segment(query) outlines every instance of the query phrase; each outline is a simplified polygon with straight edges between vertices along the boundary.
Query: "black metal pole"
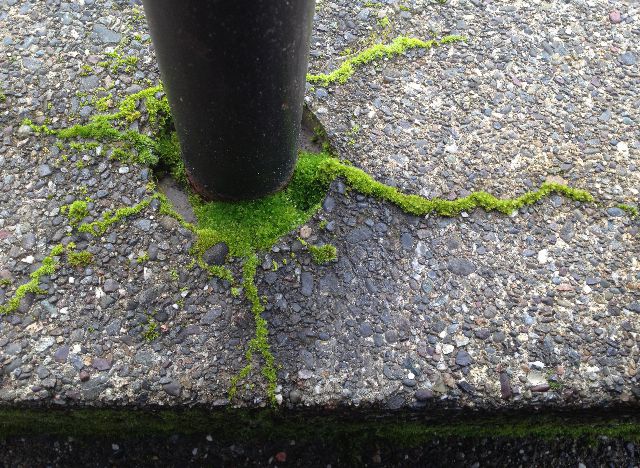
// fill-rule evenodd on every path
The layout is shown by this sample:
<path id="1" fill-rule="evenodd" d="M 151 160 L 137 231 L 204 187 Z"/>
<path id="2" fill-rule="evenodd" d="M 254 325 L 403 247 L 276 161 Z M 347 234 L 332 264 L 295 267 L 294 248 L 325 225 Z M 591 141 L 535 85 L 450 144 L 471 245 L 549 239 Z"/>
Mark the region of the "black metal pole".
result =
<path id="1" fill-rule="evenodd" d="M 309 43 L 316 0 L 143 0 L 161 73 L 171 108 L 188 176 L 194 189 L 206 199 L 238 200 L 258 198 L 277 191 L 287 184 L 295 167 L 308 61 Z"/>

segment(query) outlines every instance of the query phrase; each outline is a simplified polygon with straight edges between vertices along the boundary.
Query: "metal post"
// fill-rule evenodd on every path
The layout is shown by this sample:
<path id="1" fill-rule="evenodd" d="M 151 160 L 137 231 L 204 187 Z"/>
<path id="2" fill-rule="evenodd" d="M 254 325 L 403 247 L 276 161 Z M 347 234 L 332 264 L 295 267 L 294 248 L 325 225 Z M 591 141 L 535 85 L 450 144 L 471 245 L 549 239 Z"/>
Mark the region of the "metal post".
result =
<path id="1" fill-rule="evenodd" d="M 231 200 L 255 199 L 277 191 L 287 184 L 294 170 L 297 154 L 297 143 L 301 120 L 311 31 L 316 0 L 143 0 L 161 73 L 171 108 L 188 176 L 194 189 L 206 199 Z"/>

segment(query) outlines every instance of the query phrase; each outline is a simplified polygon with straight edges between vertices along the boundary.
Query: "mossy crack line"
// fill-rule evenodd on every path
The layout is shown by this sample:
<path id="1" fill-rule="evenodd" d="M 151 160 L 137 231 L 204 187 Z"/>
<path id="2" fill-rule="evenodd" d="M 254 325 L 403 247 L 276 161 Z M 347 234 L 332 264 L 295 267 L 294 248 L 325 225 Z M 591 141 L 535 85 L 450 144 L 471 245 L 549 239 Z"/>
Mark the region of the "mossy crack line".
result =
<path id="1" fill-rule="evenodd" d="M 427 49 L 451 43 L 466 41 L 465 37 L 457 35 L 447 35 L 438 40 L 434 39 L 425 41 L 420 39 L 403 36 L 398 37 L 389 44 L 377 44 L 362 51 L 355 56 L 346 60 L 335 70 L 327 74 L 308 74 L 306 78 L 308 82 L 325 86 L 335 83 L 343 84 L 349 80 L 354 74 L 357 68 L 376 60 L 382 58 L 400 55 L 411 49 Z"/>
<path id="2" fill-rule="evenodd" d="M 515 198 L 500 199 L 484 191 L 476 191 L 467 196 L 454 200 L 446 200 L 437 198 L 431 199 L 418 195 L 411 195 L 403 193 L 396 188 L 384 184 L 377 181 L 361 169 L 345 164 L 334 158 L 329 158 L 322 163 L 319 168 L 327 183 L 341 176 L 351 188 L 362 194 L 393 203 L 407 213 L 419 216 L 423 216 L 432 213 L 447 217 L 454 217 L 464 212 L 479 208 L 489 211 L 497 211 L 508 215 L 525 206 L 531 205 L 552 194 L 558 194 L 579 202 L 594 202 L 594 197 L 587 191 L 552 182 L 543 182 L 538 190 L 528 192 Z"/>
<path id="3" fill-rule="evenodd" d="M 40 278 L 44 276 L 48 276 L 54 273 L 59 263 L 58 257 L 65 252 L 65 248 L 61 243 L 52 248 L 48 255 L 42 261 L 42 265 L 30 274 L 31 281 L 19 286 L 12 297 L 8 300 L 6 304 L 0 305 L 0 315 L 6 315 L 15 312 L 19 307 L 22 300 L 28 293 L 37 294 L 44 294 L 45 292 L 40 287 Z"/>

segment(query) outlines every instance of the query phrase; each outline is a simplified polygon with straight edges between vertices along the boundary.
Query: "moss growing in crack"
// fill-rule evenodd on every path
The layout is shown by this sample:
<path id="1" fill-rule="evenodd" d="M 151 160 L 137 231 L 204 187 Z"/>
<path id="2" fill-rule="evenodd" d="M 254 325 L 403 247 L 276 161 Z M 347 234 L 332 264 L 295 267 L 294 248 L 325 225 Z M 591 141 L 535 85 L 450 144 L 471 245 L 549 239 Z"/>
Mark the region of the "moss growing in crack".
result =
<path id="1" fill-rule="evenodd" d="M 59 244 L 52 248 L 48 256 L 43 259 L 42 264 L 38 269 L 31 273 L 29 282 L 22 285 L 17 288 L 13 296 L 6 304 L 0 306 L 0 315 L 5 315 L 15 312 L 19 307 L 22 300 L 28 293 L 39 294 L 46 293 L 40 287 L 40 280 L 42 276 L 47 276 L 53 274 L 59 262 L 56 257 L 58 257 L 64 253 L 65 249 L 63 245 Z"/>
<path id="2" fill-rule="evenodd" d="M 343 62 L 339 68 L 328 74 L 307 74 L 307 82 L 326 86 L 333 83 L 344 84 L 354 74 L 357 68 L 381 58 L 402 54 L 411 49 L 428 49 L 442 45 L 466 40 L 464 37 L 456 35 L 448 35 L 439 40 L 431 40 L 425 41 L 415 38 L 410 38 L 405 36 L 401 36 L 395 39 L 389 44 L 378 44 L 364 50 L 353 57 Z"/>
<path id="3" fill-rule="evenodd" d="M 232 378 L 229 392 L 229 398 L 232 399 L 236 396 L 239 382 L 248 377 L 253 367 L 254 354 L 258 354 L 262 357 L 263 363 L 261 367 L 261 373 L 265 379 L 267 384 L 267 396 L 272 404 L 276 405 L 276 397 L 275 390 L 277 383 L 277 372 L 275 366 L 275 360 L 270 348 L 268 337 L 268 329 L 266 320 L 262 317 L 262 313 L 265 309 L 259 297 L 257 287 L 255 283 L 255 277 L 259 260 L 257 255 L 253 254 L 245 260 L 243 268 L 243 287 L 247 298 L 251 304 L 251 310 L 253 314 L 255 323 L 255 335 L 250 341 L 245 356 L 248 364 L 236 375 Z"/>
<path id="4" fill-rule="evenodd" d="M 306 241 L 302 238 L 298 237 L 299 242 L 309 251 L 314 262 L 319 265 L 325 264 L 337 260 L 337 248 L 331 244 L 327 244 L 320 246 L 311 245 Z"/>
<path id="5" fill-rule="evenodd" d="M 135 154 L 131 152 L 131 161 L 143 164 L 154 165 L 158 163 L 158 154 L 162 154 L 162 140 L 158 141 L 148 136 L 133 130 L 121 130 L 116 126 L 132 122 L 142 116 L 141 112 L 137 108 L 141 101 L 145 103 L 149 123 L 156 128 L 161 128 L 166 125 L 169 114 L 169 106 L 165 96 L 157 97 L 163 93 L 163 86 L 154 86 L 128 96 L 122 100 L 116 112 L 111 114 L 99 114 L 92 117 L 89 123 L 56 130 L 44 125 L 36 125 L 27 118 L 21 124 L 30 126 L 34 132 L 49 135 L 53 135 L 62 140 L 68 140 L 81 139 L 94 141 L 119 143 L 123 145 L 125 150 L 135 150 Z"/>
<path id="6" fill-rule="evenodd" d="M 115 212 L 110 210 L 103 213 L 102 217 L 100 220 L 89 223 L 85 223 L 79 226 L 78 231 L 88 233 L 97 236 L 104 234 L 111 225 L 120 221 L 125 218 L 139 213 L 149 205 L 151 201 L 151 197 L 150 199 L 145 199 L 135 205 L 128 207 L 123 207 L 116 210 Z"/>
<path id="7" fill-rule="evenodd" d="M 142 334 L 143 338 L 146 342 L 150 343 L 154 341 L 160 337 L 159 328 L 158 322 L 149 314 L 147 323 L 145 328 Z"/>
<path id="8" fill-rule="evenodd" d="M 393 203 L 407 213 L 420 216 L 433 213 L 448 217 L 456 216 L 465 211 L 481 208 L 487 211 L 498 211 L 505 214 L 510 214 L 522 207 L 531 205 L 552 194 L 562 195 L 573 200 L 583 202 L 593 202 L 594 198 L 586 191 L 573 188 L 560 184 L 547 182 L 543 183 L 538 190 L 528 192 L 518 197 L 511 199 L 500 199 L 486 192 L 480 191 L 474 192 L 467 196 L 456 200 L 430 199 L 417 195 L 410 195 L 400 192 L 397 188 L 382 184 L 360 169 L 345 164 L 334 158 L 327 158 L 318 168 L 324 181 L 328 183 L 338 177 L 342 177 L 351 188 L 360 193 Z"/>
<path id="9" fill-rule="evenodd" d="M 138 264 L 142 264 L 148 262 L 150 258 L 148 252 L 144 252 L 144 253 L 139 255 L 136 259 L 136 261 Z"/>

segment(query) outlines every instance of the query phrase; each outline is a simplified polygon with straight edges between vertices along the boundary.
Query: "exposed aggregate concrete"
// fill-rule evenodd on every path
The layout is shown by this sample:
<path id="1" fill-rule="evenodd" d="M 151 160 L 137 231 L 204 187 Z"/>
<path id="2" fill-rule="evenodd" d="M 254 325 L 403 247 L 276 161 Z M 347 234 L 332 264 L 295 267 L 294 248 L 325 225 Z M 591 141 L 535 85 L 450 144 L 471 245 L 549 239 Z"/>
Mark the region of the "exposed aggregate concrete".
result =
<path id="1" fill-rule="evenodd" d="M 343 0 L 319 3 L 312 42 L 311 70 L 327 72 L 339 63 L 340 52 L 403 35 L 425 38 L 453 33 L 465 35 L 469 41 L 428 51 L 416 51 L 361 68 L 346 85 L 308 88 L 307 103 L 321 121 L 340 155 L 383 181 L 407 192 L 453 199 L 481 189 L 503 197 L 520 195 L 552 177 L 589 191 L 602 203 L 583 205 L 556 196 L 509 216 L 474 211 L 453 219 L 410 217 L 393 206 L 350 192 L 341 181 L 334 182 L 320 212 L 304 231 L 308 243 L 333 243 L 338 249 L 338 262 L 316 266 L 293 232 L 263 256 L 257 279 L 259 295 L 266 295 L 271 345 L 279 367 L 277 391 L 284 406 L 380 405 L 392 409 L 433 407 L 518 408 L 636 404 L 640 397 L 638 333 L 640 308 L 639 222 L 614 205 L 639 203 L 639 156 L 638 7 L 631 2 L 506 2 L 452 1 L 444 5 L 426 1 L 384 3 L 374 8 Z M 85 120 L 96 111 L 82 92 L 103 96 L 96 88 L 113 86 L 114 101 L 160 80 L 145 25 L 129 2 L 83 0 L 76 3 L 3 1 L 0 8 L 3 37 L 0 76 L 6 101 L 0 104 L 0 276 L 13 284 L 0 286 L 0 305 L 39 265 L 54 244 L 74 242 L 94 255 L 93 264 L 75 269 L 66 264 L 41 284 L 46 294 L 26 297 L 17 313 L 0 318 L 0 402 L 71 405 L 226 405 L 230 379 L 244 366 L 243 354 L 254 330 L 248 302 L 231 294 L 230 285 L 189 266 L 193 235 L 171 218 L 159 215 L 157 202 L 134 218 L 114 225 L 100 238 L 72 231 L 60 206 L 89 196 L 89 222 L 107 209 L 133 205 L 148 196 L 149 168 L 105 159 L 102 147 L 63 159 L 54 139 L 37 136 L 20 124 L 24 117 L 57 126 Z M 140 58 L 131 71 L 105 69 L 97 64 L 126 37 L 134 38 L 119 53 Z M 258 374 L 236 404 L 254 406 L 268 403 Z M 151 317 L 159 324 L 160 337 L 150 343 L 143 338 Z M 240 278 L 240 264 L 230 268 Z"/>

